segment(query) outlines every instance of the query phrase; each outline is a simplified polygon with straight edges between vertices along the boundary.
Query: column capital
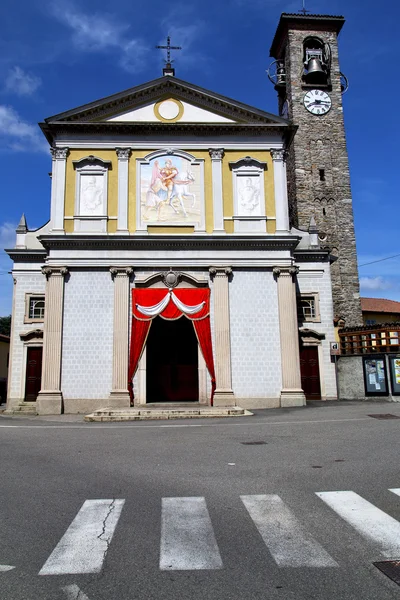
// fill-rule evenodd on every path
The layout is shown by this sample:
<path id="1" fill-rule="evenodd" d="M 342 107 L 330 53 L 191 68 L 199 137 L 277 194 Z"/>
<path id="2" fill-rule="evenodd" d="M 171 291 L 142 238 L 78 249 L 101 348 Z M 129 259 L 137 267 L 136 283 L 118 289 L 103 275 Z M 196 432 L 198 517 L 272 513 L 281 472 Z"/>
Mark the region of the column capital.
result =
<path id="1" fill-rule="evenodd" d="M 48 280 L 53 275 L 57 276 L 64 277 L 68 274 L 69 271 L 67 267 L 63 266 L 61 267 L 45 266 L 40 270 L 42 270 L 42 274 L 44 274 Z"/>
<path id="2" fill-rule="evenodd" d="M 119 160 L 127 160 L 130 158 L 131 154 L 132 153 L 131 148 L 127 148 L 117 147 L 115 149 L 118 159 Z"/>
<path id="3" fill-rule="evenodd" d="M 225 153 L 223 148 L 210 148 L 209 150 L 209 154 L 212 160 L 216 160 L 221 161 L 224 156 Z"/>
<path id="4" fill-rule="evenodd" d="M 113 280 L 116 277 L 130 277 L 133 273 L 134 272 L 132 267 L 122 267 L 114 266 L 109 269 Z"/>
<path id="5" fill-rule="evenodd" d="M 228 277 L 232 272 L 232 268 L 229 266 L 225 266 L 219 267 L 213 266 L 209 268 L 209 272 L 212 278 L 213 277 Z"/>
<path id="6" fill-rule="evenodd" d="M 65 160 L 67 157 L 69 153 L 69 148 L 67 147 L 59 147 L 53 146 L 50 148 L 50 152 L 53 160 Z"/>
<path id="7" fill-rule="evenodd" d="M 277 161 L 285 162 L 287 153 L 285 149 L 270 149 L 271 157 L 274 162 Z"/>
<path id="8" fill-rule="evenodd" d="M 273 270 L 273 275 L 277 278 L 281 276 L 291 277 L 293 278 L 297 275 L 299 271 L 299 267 L 297 266 L 293 266 L 289 267 L 274 267 Z"/>

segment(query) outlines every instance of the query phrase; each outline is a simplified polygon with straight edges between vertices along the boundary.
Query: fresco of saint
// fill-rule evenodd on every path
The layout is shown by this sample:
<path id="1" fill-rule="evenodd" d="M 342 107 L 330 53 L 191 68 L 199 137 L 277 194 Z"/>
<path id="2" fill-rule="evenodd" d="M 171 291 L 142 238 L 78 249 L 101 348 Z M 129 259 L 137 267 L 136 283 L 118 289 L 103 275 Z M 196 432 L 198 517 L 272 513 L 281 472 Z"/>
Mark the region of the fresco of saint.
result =
<path id="1" fill-rule="evenodd" d="M 196 200 L 196 194 L 192 189 L 199 177 L 198 168 L 185 159 L 177 156 L 172 159 L 168 157 L 164 160 L 156 159 L 149 164 L 142 168 L 142 213 L 144 221 L 156 221 L 183 222 L 189 219 L 198 223 L 200 216 L 200 208 L 195 208 Z"/>

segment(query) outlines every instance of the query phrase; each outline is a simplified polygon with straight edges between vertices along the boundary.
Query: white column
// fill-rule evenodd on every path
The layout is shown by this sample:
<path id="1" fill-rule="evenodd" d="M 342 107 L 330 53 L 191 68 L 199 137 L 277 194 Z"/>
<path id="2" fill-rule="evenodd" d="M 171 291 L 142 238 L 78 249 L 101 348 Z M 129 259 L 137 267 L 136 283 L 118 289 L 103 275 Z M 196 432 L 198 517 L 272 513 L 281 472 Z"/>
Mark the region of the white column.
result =
<path id="1" fill-rule="evenodd" d="M 276 150 L 271 149 L 271 156 L 273 161 L 274 179 L 275 198 L 276 220 L 276 233 L 287 233 L 289 230 L 289 214 L 288 205 L 287 182 L 285 157 L 286 153 L 284 149 Z"/>
<path id="2" fill-rule="evenodd" d="M 112 389 L 110 393 L 110 398 L 114 407 L 129 407 L 130 401 L 128 386 L 129 338 L 129 306 L 130 276 L 133 272 L 133 269 L 129 267 L 111 267 L 110 270 L 114 283 L 114 310 L 113 333 L 113 360 Z"/>
<path id="3" fill-rule="evenodd" d="M 230 323 L 229 294 L 229 276 L 232 272 L 231 267 L 210 267 L 210 273 L 213 278 L 214 314 L 215 356 L 216 390 L 214 396 L 214 406 L 235 406 L 235 397 L 232 388 L 231 364 Z"/>
<path id="4" fill-rule="evenodd" d="M 36 402 L 37 413 L 42 415 L 49 414 L 62 414 L 61 369 L 62 341 L 63 319 L 64 289 L 64 278 L 68 271 L 67 267 L 43 267 L 42 272 L 46 276 L 45 309 L 43 343 L 43 358 L 41 388 Z"/>
<path id="5" fill-rule="evenodd" d="M 277 282 L 278 288 L 279 324 L 280 332 L 282 383 L 281 400 L 281 407 L 303 406 L 306 403 L 304 393 L 301 386 L 299 343 L 295 279 L 299 267 L 274 267 L 273 273 Z"/>
<path id="6" fill-rule="evenodd" d="M 50 217 L 52 230 L 60 233 L 64 233 L 64 215 L 65 193 L 66 167 L 66 161 L 69 151 L 67 147 L 60 148 L 58 147 L 51 147 L 52 161 L 52 174 L 51 197 L 51 213 Z"/>
<path id="7" fill-rule="evenodd" d="M 224 155 L 224 151 L 221 147 L 217 149 L 210 149 L 209 152 L 212 162 L 212 184 L 213 206 L 213 213 L 214 225 L 213 229 L 214 233 L 225 234 L 223 214 L 223 196 L 222 173 L 222 160 Z"/>
<path id="8" fill-rule="evenodd" d="M 116 148 L 116 152 L 118 159 L 118 212 L 117 233 L 128 234 L 128 181 L 129 159 L 131 152 L 131 148 Z"/>

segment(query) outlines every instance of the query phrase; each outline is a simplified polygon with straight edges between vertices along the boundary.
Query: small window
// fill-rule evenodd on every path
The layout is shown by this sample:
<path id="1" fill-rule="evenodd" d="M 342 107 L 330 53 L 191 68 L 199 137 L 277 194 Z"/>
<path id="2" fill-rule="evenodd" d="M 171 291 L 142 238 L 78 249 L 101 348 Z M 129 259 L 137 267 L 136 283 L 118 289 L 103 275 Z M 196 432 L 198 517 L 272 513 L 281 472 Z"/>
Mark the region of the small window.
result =
<path id="1" fill-rule="evenodd" d="M 376 324 L 376 320 L 372 319 L 366 319 L 366 325 L 374 325 Z"/>
<path id="2" fill-rule="evenodd" d="M 302 321 L 320 322 L 318 295 L 316 292 L 315 294 L 302 294 L 298 305 L 299 311 L 299 319 Z"/>
<path id="3" fill-rule="evenodd" d="M 325 181 L 325 169 L 319 169 L 319 177 L 320 181 Z"/>
<path id="4" fill-rule="evenodd" d="M 27 323 L 37 321 L 44 321 L 45 305 L 45 296 L 41 295 L 28 294 L 26 298 L 26 307 L 25 322 Z"/>

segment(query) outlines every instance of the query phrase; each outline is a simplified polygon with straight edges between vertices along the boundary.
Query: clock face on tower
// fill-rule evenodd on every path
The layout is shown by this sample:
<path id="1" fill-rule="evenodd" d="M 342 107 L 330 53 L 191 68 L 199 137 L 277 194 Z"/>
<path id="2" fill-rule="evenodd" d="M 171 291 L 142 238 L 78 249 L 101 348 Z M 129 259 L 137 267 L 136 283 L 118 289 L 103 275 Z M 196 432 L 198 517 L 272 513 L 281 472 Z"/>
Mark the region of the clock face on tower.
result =
<path id="1" fill-rule="evenodd" d="M 330 96 L 325 92 L 321 90 L 316 89 L 312 89 L 305 94 L 303 101 L 304 105 L 309 112 L 315 115 L 321 115 L 325 114 L 331 109 L 332 103 Z"/>

